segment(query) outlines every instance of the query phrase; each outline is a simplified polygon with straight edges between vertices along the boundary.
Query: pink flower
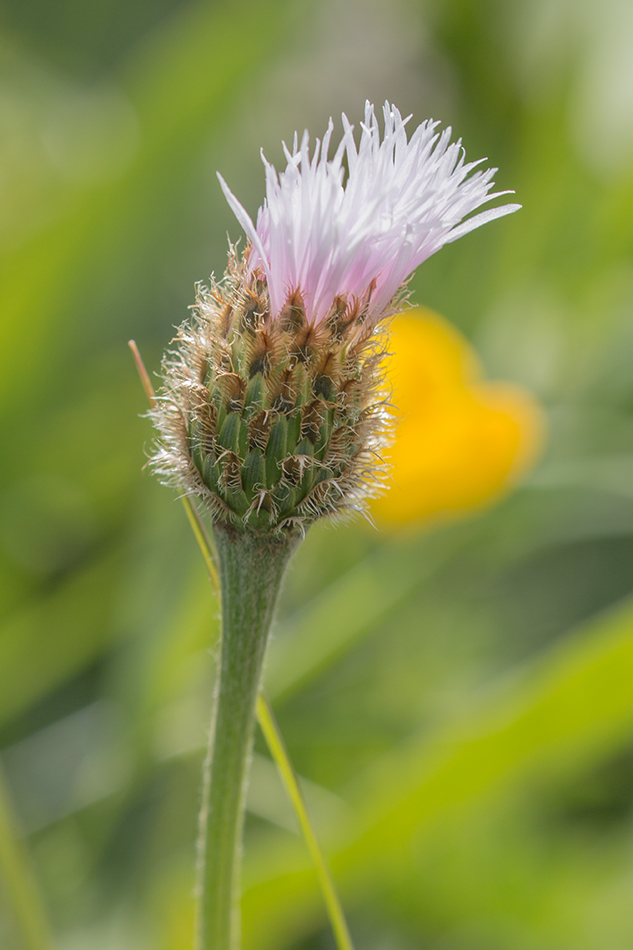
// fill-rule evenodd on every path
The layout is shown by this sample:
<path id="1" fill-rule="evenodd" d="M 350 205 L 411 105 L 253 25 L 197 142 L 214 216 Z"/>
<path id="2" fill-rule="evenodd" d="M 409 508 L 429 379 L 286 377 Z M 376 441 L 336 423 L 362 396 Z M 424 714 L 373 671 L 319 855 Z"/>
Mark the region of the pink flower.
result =
<path id="1" fill-rule="evenodd" d="M 289 295 L 298 290 L 302 294 L 309 322 L 318 323 L 326 318 L 336 297 L 369 301 L 367 314 L 374 322 L 393 311 L 388 308 L 399 288 L 421 263 L 445 245 L 489 221 L 520 209 L 519 204 L 505 204 L 463 220 L 473 211 L 493 199 L 512 192 L 492 192 L 494 169 L 471 171 L 482 162 L 465 163 L 461 139 L 450 145 L 451 127 L 436 133 L 438 123 L 429 119 L 418 126 L 408 142 L 405 126 L 411 117 L 403 119 L 396 107 L 385 103 L 383 141 L 373 106 L 367 101 L 358 149 L 353 138 L 353 127 L 343 114 L 344 134 L 332 159 L 327 158 L 334 125 L 331 119 L 321 144 L 318 138 L 311 157 L 307 130 L 299 147 L 296 134 L 292 154 L 283 143 L 288 166 L 281 174 L 262 156 L 266 170 L 266 200 L 257 215 L 257 227 L 218 173 L 226 199 L 250 241 L 249 274 L 258 273 L 267 281 L 273 315 L 278 315 Z"/>

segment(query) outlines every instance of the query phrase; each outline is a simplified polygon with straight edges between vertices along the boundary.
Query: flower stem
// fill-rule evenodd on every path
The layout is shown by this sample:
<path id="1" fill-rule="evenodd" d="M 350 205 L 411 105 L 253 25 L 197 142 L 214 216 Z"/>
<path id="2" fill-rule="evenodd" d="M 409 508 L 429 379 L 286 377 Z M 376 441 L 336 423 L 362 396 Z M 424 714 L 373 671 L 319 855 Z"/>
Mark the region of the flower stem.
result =
<path id="1" fill-rule="evenodd" d="M 239 950 L 239 912 L 240 868 L 244 807 L 255 719 L 255 705 L 260 686 L 264 653 L 284 572 L 296 542 L 294 537 L 277 538 L 216 527 L 215 537 L 219 561 L 222 604 L 222 630 L 221 653 L 207 760 L 205 764 L 205 781 L 199 840 L 197 937 L 199 950 Z"/>
<path id="2" fill-rule="evenodd" d="M 307 847 L 314 864 L 338 950 L 354 950 L 339 899 L 335 889 L 327 861 L 321 849 L 304 801 L 297 777 L 268 699 L 262 691 L 256 701 L 257 717 L 271 754 L 278 767 L 284 785 L 296 812 Z M 209 740 L 209 749 L 204 768 L 204 795 L 200 821 L 198 884 L 199 897 L 198 928 L 198 945 L 203 950 L 209 945 L 204 944 L 205 918 L 204 889 L 207 881 L 206 866 L 208 843 L 208 813 L 210 804 L 213 744 L 217 721 L 215 710 Z M 217 555 L 196 507 L 189 497 L 183 495 L 182 500 L 189 521 L 205 562 L 214 591 L 220 592 L 220 583 L 216 566 Z M 135 341 L 128 342 L 145 392 L 151 407 L 156 404 L 156 396 Z M 243 799 L 238 817 L 237 841 L 241 843 L 241 826 L 244 804 Z M 287 561 L 287 556 L 279 574 L 276 598 Z M 243 780 L 245 786 L 248 761 L 247 748 Z M 236 860 L 234 853 L 232 860 L 237 862 L 233 873 L 239 872 L 239 852 Z M 236 921 L 237 934 L 233 938 L 236 943 L 239 939 L 239 920 Z M 232 898 L 235 907 L 238 892 L 236 884 Z M 219 692 L 216 698 L 216 711 L 219 706 Z M 238 918 L 234 909 L 230 918 Z M 267 638 L 265 632 L 263 647 Z M 242 796 L 245 790 L 242 785 Z M 274 609 L 273 601 L 271 615 Z"/>
<path id="3" fill-rule="evenodd" d="M 269 749 L 277 766 L 282 780 L 295 811 L 308 849 L 314 864 L 338 950 L 354 950 L 343 911 L 336 891 L 328 864 L 312 826 L 297 775 L 291 761 L 273 711 L 265 692 L 261 690 L 257 700 L 257 717 Z"/>

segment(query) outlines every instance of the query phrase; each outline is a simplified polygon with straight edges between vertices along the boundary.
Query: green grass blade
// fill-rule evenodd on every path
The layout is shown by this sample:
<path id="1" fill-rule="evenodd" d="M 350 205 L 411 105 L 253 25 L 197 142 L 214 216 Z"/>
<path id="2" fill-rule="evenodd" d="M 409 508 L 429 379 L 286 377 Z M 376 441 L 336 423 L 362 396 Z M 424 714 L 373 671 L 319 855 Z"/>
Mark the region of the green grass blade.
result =
<path id="1" fill-rule="evenodd" d="M 298 819 L 304 838 L 315 868 L 338 949 L 340 950 L 354 950 L 341 904 L 337 894 L 328 864 L 312 825 L 300 785 L 270 704 L 264 692 L 258 696 L 257 715 L 260 726 Z"/>

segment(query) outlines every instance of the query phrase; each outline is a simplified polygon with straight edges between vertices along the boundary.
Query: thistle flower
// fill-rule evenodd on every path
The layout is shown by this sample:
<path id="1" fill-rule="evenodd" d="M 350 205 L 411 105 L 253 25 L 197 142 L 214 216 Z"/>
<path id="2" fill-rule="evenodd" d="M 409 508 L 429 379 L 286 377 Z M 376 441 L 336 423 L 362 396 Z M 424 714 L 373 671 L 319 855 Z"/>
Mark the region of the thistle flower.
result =
<path id="1" fill-rule="evenodd" d="M 385 353 L 382 326 L 401 306 L 407 279 L 416 267 L 444 244 L 519 206 L 507 204 L 469 218 L 465 217 L 499 194 L 491 193 L 494 170 L 479 171 L 465 162 L 460 143 L 450 144 L 450 129 L 437 133 L 437 123 L 424 122 L 407 141 L 406 124 L 395 107 L 385 105 L 383 138 L 372 107 L 367 103 L 358 149 L 348 120 L 343 116 L 344 134 L 332 160 L 328 156 L 333 124 L 311 153 L 307 134 L 286 153 L 287 168 L 279 175 L 265 159 L 267 196 L 255 225 L 221 178 L 222 188 L 249 241 L 241 258 L 232 246 L 225 276 L 207 288 L 199 285 L 193 320 L 179 327 L 175 349 L 163 361 L 163 386 L 152 414 L 160 439 L 152 460 L 155 471 L 186 493 L 200 497 L 213 518 L 222 603 L 222 639 L 200 819 L 197 944 L 200 950 L 235 950 L 239 945 L 239 874 L 243 820 L 256 698 L 260 689 L 266 645 L 284 572 L 301 534 L 318 517 L 362 509 L 380 489 L 384 474 L 381 456 L 392 423 L 381 369 Z M 326 890 L 340 947 L 352 947 L 329 882 Z"/>
<path id="2" fill-rule="evenodd" d="M 279 174 L 262 155 L 266 172 L 266 199 L 255 224 L 221 178 L 222 189 L 249 241 L 241 258 L 232 247 L 225 277 L 208 288 L 199 286 L 193 321 L 178 330 L 177 349 L 163 361 L 164 386 L 152 416 L 161 436 L 152 463 L 162 477 L 204 501 L 216 524 L 278 533 L 307 526 L 320 516 L 365 508 L 367 499 L 380 492 L 385 475 L 380 453 L 389 437 L 390 419 L 381 368 L 384 345 L 380 327 L 402 304 L 407 280 L 416 267 L 442 247 L 488 221 L 519 209 L 519 204 L 505 204 L 466 218 L 475 209 L 508 192 L 492 192 L 495 169 L 473 171 L 480 162 L 466 163 L 460 141 L 450 144 L 451 128 L 438 133 L 436 121 L 425 121 L 407 141 L 406 123 L 395 107 L 385 103 L 383 137 L 372 106 L 367 102 L 358 148 L 349 122 L 343 114 L 343 136 L 332 158 L 328 157 L 333 129 L 331 119 L 324 137 L 310 153 L 308 132 L 285 153 L 287 168 Z"/>

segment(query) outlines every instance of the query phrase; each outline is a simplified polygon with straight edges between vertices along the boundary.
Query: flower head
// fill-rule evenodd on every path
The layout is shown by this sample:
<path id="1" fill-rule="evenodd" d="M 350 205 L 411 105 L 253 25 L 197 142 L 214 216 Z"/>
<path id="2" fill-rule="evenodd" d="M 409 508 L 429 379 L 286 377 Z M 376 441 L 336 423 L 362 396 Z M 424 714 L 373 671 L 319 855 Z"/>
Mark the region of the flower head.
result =
<path id="1" fill-rule="evenodd" d="M 223 280 L 199 291 L 193 320 L 179 328 L 176 348 L 163 362 L 164 385 L 152 415 L 160 437 L 151 463 L 165 480 L 203 499 L 216 524 L 231 530 L 277 532 L 301 530 L 321 516 L 362 509 L 380 490 L 386 476 L 381 454 L 389 435 L 391 419 L 382 372 L 384 348 L 375 324 L 396 312 L 403 285 L 416 267 L 442 246 L 491 219 L 518 209 L 511 203 L 471 217 L 465 216 L 502 193 L 491 193 L 494 170 L 474 171 L 475 164 L 465 164 L 460 142 L 450 144 L 451 129 L 436 133 L 437 122 L 424 122 L 407 141 L 406 121 L 394 107 L 385 105 L 385 127 L 382 139 L 372 105 L 367 104 L 357 149 L 350 124 L 343 115 L 344 135 L 332 159 L 328 158 L 333 123 L 310 155 L 308 135 L 286 152 L 287 168 L 279 175 L 265 159 L 267 199 L 258 214 L 257 227 L 220 177 L 224 193 L 250 241 L 240 260 L 233 247 Z"/>
<path id="2" fill-rule="evenodd" d="M 451 144 L 451 128 L 437 133 L 437 121 L 422 122 L 407 141 L 406 125 L 411 117 L 403 119 L 395 106 L 385 103 L 383 140 L 373 106 L 367 101 L 358 149 L 347 116 L 342 117 L 344 133 L 332 159 L 327 158 L 334 126 L 331 119 L 322 142 L 317 140 L 311 156 L 307 130 L 299 147 L 296 135 L 292 154 L 284 144 L 287 168 L 279 174 L 262 154 L 266 172 L 266 199 L 258 214 L 256 226 L 220 176 L 221 185 L 231 207 L 251 242 L 247 268 L 250 274 L 258 274 L 267 281 L 273 316 L 280 312 L 290 294 L 300 291 L 310 323 L 325 321 L 337 297 L 367 301 L 367 317 L 374 322 L 384 316 L 398 290 L 417 267 L 440 248 L 490 220 L 518 210 L 519 204 L 505 204 L 464 220 L 474 210 L 507 192 L 492 192 L 495 169 L 473 171 L 481 162 L 465 163 L 461 140 Z"/>

